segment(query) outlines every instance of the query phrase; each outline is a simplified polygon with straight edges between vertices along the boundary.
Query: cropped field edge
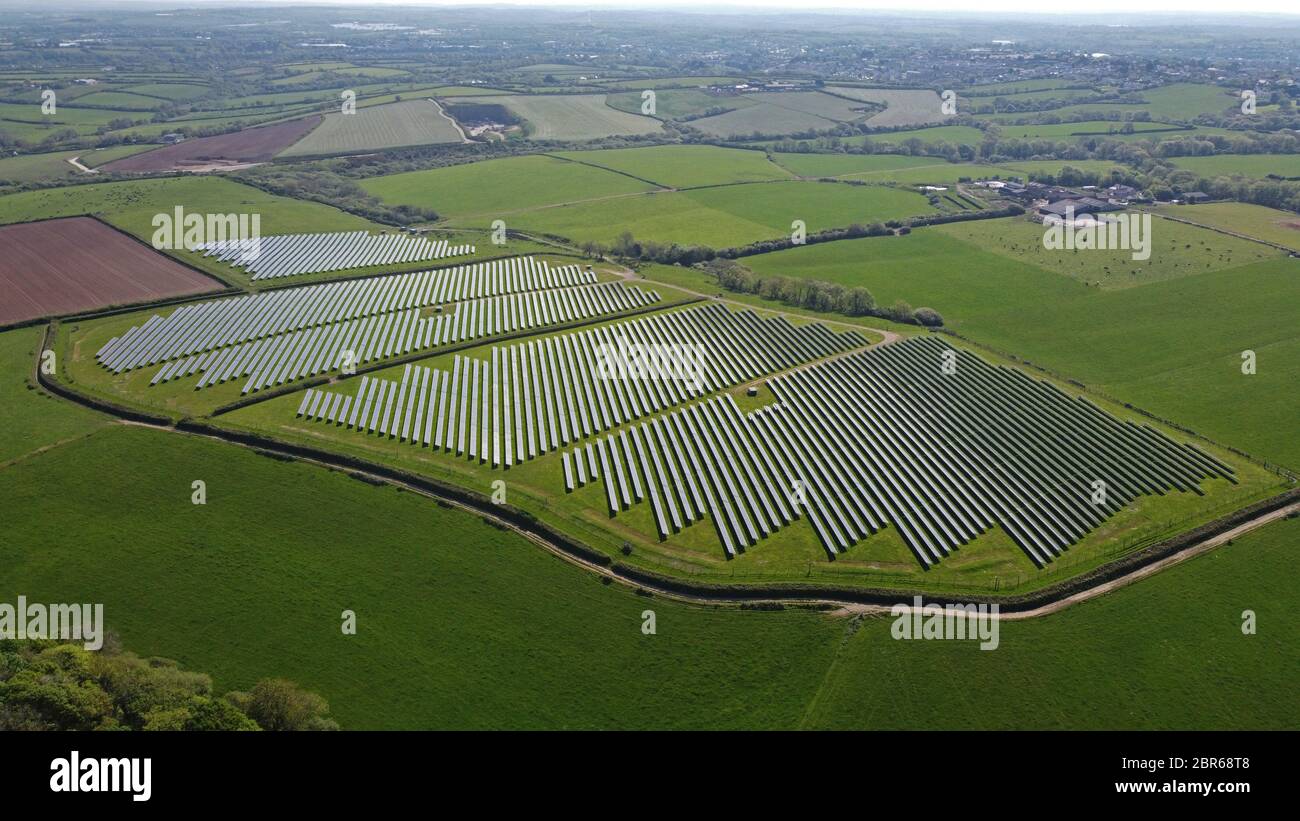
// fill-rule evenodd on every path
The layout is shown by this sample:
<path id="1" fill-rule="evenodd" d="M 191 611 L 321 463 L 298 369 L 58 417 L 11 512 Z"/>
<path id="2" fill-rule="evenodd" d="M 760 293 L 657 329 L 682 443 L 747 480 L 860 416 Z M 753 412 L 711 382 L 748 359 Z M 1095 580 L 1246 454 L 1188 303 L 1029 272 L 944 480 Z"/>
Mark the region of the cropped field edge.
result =
<path id="1" fill-rule="evenodd" d="M 186 420 L 173 424 L 164 417 L 127 410 L 89 396 L 49 378 L 39 368 L 39 355 L 33 365 L 33 376 L 37 383 L 57 396 L 128 421 L 179 434 L 207 437 L 281 458 L 295 459 L 344 472 L 359 480 L 399 487 L 469 512 L 512 531 L 566 561 L 630 586 L 689 603 L 708 605 L 799 605 L 829 608 L 860 605 L 892 607 L 902 599 L 925 598 L 921 591 L 778 584 L 752 585 L 705 584 L 667 577 L 620 563 L 520 511 L 495 503 L 482 494 L 392 467 L 307 446 L 283 442 L 267 435 L 232 430 L 205 423 Z M 1234 536 L 1300 510 L 1300 487 L 1292 489 L 1061 582 L 1017 596 L 964 595 L 975 603 L 997 603 L 1002 610 L 1027 617 L 1050 613 L 1150 574 L 1150 565 L 1159 570 L 1214 547 Z M 46 328 L 42 350 L 52 342 L 53 324 Z"/>

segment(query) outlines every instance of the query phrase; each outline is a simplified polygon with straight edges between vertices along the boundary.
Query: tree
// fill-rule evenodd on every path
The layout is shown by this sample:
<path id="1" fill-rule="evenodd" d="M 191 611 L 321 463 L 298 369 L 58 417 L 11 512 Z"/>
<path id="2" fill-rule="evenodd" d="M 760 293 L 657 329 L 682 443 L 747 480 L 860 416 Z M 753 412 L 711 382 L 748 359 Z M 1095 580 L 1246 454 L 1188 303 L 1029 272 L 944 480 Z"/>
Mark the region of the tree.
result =
<path id="1" fill-rule="evenodd" d="M 276 731 L 327 730 L 339 729 L 337 723 L 328 717 L 329 707 L 325 699 L 318 695 L 302 689 L 292 682 L 284 679 L 266 679 L 259 681 L 248 693 L 234 692 L 227 694 L 227 700 L 255 721 L 262 729 Z"/>

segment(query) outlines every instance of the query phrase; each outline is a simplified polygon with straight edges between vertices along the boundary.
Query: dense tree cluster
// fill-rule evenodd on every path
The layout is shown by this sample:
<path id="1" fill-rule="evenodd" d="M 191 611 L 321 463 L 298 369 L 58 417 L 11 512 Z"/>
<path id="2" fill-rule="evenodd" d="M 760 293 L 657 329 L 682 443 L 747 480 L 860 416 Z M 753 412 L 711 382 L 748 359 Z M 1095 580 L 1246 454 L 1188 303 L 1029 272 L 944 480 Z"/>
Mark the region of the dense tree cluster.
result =
<path id="1" fill-rule="evenodd" d="M 325 699 L 283 679 L 264 679 L 248 691 L 215 695 L 209 675 L 182 670 L 174 660 L 141 657 L 121 650 L 112 639 L 98 652 L 87 651 L 80 644 L 63 644 L 49 640 L 0 640 L 0 730 L 337 730 Z"/>

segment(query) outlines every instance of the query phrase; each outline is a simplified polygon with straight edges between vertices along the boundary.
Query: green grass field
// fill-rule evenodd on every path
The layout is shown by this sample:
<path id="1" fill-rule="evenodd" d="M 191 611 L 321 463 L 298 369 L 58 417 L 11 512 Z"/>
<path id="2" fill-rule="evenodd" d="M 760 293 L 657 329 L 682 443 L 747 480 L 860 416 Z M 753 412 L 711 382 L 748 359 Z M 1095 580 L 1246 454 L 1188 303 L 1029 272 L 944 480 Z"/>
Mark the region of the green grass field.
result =
<path id="1" fill-rule="evenodd" d="M 284 157 L 335 154 L 419 145 L 461 142 L 463 138 L 457 128 L 442 112 L 437 103 L 429 100 L 409 100 L 402 102 L 370 107 L 359 106 L 354 114 L 330 113 L 315 129 L 279 155 Z"/>
<path id="2" fill-rule="evenodd" d="M 1219 155 L 1192 157 L 1178 157 L 1171 160 L 1176 167 L 1198 173 L 1206 177 L 1223 176 L 1241 176 L 1261 178 L 1273 175 L 1289 178 L 1300 178 L 1300 154 L 1253 154 L 1239 155 L 1224 154 Z"/>
<path id="3" fill-rule="evenodd" d="M 1296 665 L 1297 594 L 1287 579 L 1297 522 L 1280 523 L 1108 596 L 1040 620 L 1000 624 L 999 649 L 982 653 L 974 642 L 893 642 L 888 618 L 847 619 L 800 611 L 768 612 L 698 608 L 609 587 L 516 537 L 412 494 L 371 486 L 319 468 L 271 460 L 224 444 L 150 430 L 117 427 L 0 470 L 0 493 L 24 511 L 0 546 L 10 588 L 38 600 L 103 602 L 108 628 L 141 655 L 162 655 L 211 674 L 218 691 L 246 687 L 260 677 L 286 676 L 325 696 L 344 728 L 1018 728 L 1295 727 L 1290 670 Z M 138 466 L 130 483 L 105 485 L 98 474 L 126 461 Z M 1241 635 L 1241 610 L 1258 612 L 1260 635 Z M 358 635 L 341 635 L 339 617 L 344 608 L 357 613 Z M 192 505 L 190 482 L 207 484 L 207 505 Z M 646 609 L 655 613 L 656 635 L 640 631 Z M 321 523 L 332 517 L 345 523 L 325 538 Z M 1098 668 L 1124 670 L 1123 676 L 1098 675 Z"/>
<path id="4" fill-rule="evenodd" d="M 792 220 L 803 219 L 810 233 L 855 222 L 867 223 L 932 213 L 936 210 L 920 195 L 909 191 L 878 186 L 855 186 L 833 183 L 777 181 L 633 196 L 522 212 L 515 215 L 510 226 L 524 230 L 561 236 L 577 241 L 613 242 L 623 231 L 630 231 L 636 238 L 688 244 L 701 244 L 722 248 L 790 234 Z M 454 225 L 483 223 L 479 220 L 453 220 Z"/>
<path id="5" fill-rule="evenodd" d="M 753 105 L 740 108 L 721 114 L 689 121 L 686 125 L 713 137 L 743 139 L 755 134 L 773 136 L 810 131 L 824 131 L 835 127 L 838 121 L 795 108 L 778 105 L 755 97 Z"/>
<path id="6" fill-rule="evenodd" d="M 556 156 L 617 171 L 667 187 L 682 188 L 784 179 L 790 179 L 789 173 L 769 160 L 764 152 L 703 145 L 671 145 L 640 148 L 565 152 L 556 152 Z"/>
<path id="7" fill-rule="evenodd" d="M 483 99 L 467 97 L 461 101 L 469 103 L 480 102 L 504 105 L 527 124 L 527 137 L 534 140 L 579 141 L 612 136 L 629 136 L 656 133 L 663 129 L 660 122 L 652 118 L 621 111 L 606 104 L 604 95 L 540 95 L 534 96 L 513 95 L 491 97 Z"/>
<path id="8" fill-rule="evenodd" d="M 1251 204 L 1226 202 L 1196 205 L 1160 206 L 1152 209 L 1154 213 L 1192 221 L 1199 224 L 1256 238 L 1281 245 L 1300 252 L 1300 217 L 1293 213 Z"/>
<path id="9" fill-rule="evenodd" d="M 39 354 L 44 334 L 44 327 L 28 327 L 0 333 L 0 405 L 4 406 L 6 423 L 0 429 L 0 469 L 41 449 L 84 436 L 109 424 L 108 417 L 54 397 L 32 384 L 30 378 Z"/>
<path id="10" fill-rule="evenodd" d="M 435 209 L 441 216 L 452 218 L 472 216 L 494 218 L 527 209 L 653 190 L 654 186 L 621 174 L 543 155 L 528 155 L 398 174 L 361 180 L 360 184 L 367 192 L 390 204 L 406 204 Z"/>
<path id="11" fill-rule="evenodd" d="M 798 175 L 804 177 L 841 177 L 868 178 L 874 175 L 883 175 L 902 169 L 932 168 L 952 165 L 938 158 L 892 154 L 823 154 L 779 153 L 773 155 L 776 162 Z"/>
<path id="12" fill-rule="evenodd" d="M 998 650 L 983 652 L 971 641 L 893 641 L 888 618 L 868 618 L 842 646 L 821 687 L 809 702 L 801 727 L 826 729 L 849 727 L 979 729 L 1276 729 L 1297 727 L 1296 697 L 1287 681 L 1300 659 L 1300 652 L 1289 638 L 1300 628 L 1295 587 L 1289 581 L 1300 519 L 1277 523 L 1122 590 L 1045 618 L 1001 623 Z M 1242 634 L 1242 611 L 1253 610 L 1261 627 L 1256 635 Z"/>
<path id="13" fill-rule="evenodd" d="M 62 151 L 0 158 L 0 184 L 22 184 L 34 182 L 49 182 L 67 178 L 85 177 L 85 173 L 80 171 L 69 163 L 69 159 L 77 158 L 89 168 L 156 147 L 149 145 L 136 146 L 119 146 L 97 150 Z"/>
<path id="14" fill-rule="evenodd" d="M 1280 252 L 1254 242 L 1171 221 L 1151 218 L 1150 259 L 1136 261 L 1131 250 L 1091 249 L 1079 250 L 1049 249 L 1044 247 L 1044 226 L 1026 219 L 1006 219 L 993 223 L 961 223 L 939 226 L 937 230 L 988 251 L 1035 265 L 1104 288 L 1123 288 L 1207 272 L 1225 270 L 1280 256 Z"/>

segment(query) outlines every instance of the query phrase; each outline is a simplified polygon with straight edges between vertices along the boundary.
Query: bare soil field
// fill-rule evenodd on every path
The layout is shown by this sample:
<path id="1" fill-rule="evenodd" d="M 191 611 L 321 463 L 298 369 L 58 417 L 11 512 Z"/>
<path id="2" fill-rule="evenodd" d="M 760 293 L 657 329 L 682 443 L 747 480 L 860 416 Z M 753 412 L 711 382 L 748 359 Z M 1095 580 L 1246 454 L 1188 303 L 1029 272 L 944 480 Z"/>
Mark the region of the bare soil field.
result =
<path id="1" fill-rule="evenodd" d="M 233 133 L 187 140 L 183 142 L 111 162 L 101 167 L 104 172 L 151 172 L 176 170 L 209 171 L 228 166 L 243 166 L 249 163 L 269 161 L 274 155 L 303 138 L 321 122 L 321 114 L 277 124 L 246 129 Z"/>
<path id="2" fill-rule="evenodd" d="M 221 289 L 220 283 L 178 263 L 90 217 L 75 217 L 0 227 L 0 319 L 0 325 L 48 315 L 63 314 L 161 298 L 202 293 Z"/>

